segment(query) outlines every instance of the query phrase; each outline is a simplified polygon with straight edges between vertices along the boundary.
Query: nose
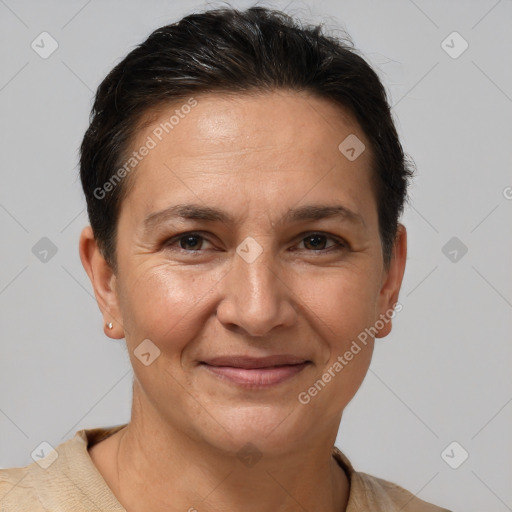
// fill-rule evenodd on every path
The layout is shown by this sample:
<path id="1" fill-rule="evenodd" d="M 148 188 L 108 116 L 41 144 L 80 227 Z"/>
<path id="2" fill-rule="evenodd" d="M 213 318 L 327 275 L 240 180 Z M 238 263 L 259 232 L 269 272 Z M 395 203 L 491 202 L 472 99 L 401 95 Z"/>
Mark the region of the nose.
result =
<path id="1" fill-rule="evenodd" d="M 253 261 L 247 260 L 235 253 L 230 270 L 221 283 L 222 299 L 217 309 L 217 317 L 220 322 L 230 329 L 237 328 L 246 332 L 248 336 L 260 337 L 267 336 L 275 327 L 288 327 L 294 324 L 297 314 L 293 304 L 293 291 L 278 263 L 274 262 L 271 252 L 264 251 Z"/>

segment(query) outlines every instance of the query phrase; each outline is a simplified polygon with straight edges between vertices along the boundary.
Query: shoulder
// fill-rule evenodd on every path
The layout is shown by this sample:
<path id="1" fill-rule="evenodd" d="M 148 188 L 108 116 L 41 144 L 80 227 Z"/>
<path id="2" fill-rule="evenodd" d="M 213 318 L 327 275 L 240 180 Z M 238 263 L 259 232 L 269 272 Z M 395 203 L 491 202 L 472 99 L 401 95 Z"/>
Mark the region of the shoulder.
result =
<path id="1" fill-rule="evenodd" d="M 346 512 L 361 512 L 369 510 L 373 512 L 450 512 L 449 510 L 424 501 L 420 499 L 412 493 L 392 482 L 361 472 L 356 471 L 347 457 L 335 446 L 333 451 L 333 455 L 348 476 L 350 481 L 350 490 L 348 503 Z"/>
<path id="2" fill-rule="evenodd" d="M 32 464 L 24 467 L 20 467 L 4 469 L 0 469 L 0 510 L 8 512 L 24 512 L 28 510 L 35 512 L 43 512 L 46 510 L 38 498 L 36 489 L 37 485 L 34 479 L 34 468 Z"/>
<path id="3" fill-rule="evenodd" d="M 88 454 L 88 444 L 105 438 L 124 427 L 118 426 L 83 430 L 76 432 L 74 437 L 53 448 L 49 444 L 47 449 L 42 449 L 39 458 L 27 466 L 0 469 L 0 512 L 63 512 L 93 510 L 100 510 L 96 503 L 101 503 L 101 510 L 105 512 L 124 510 L 113 495 Z"/>
<path id="4" fill-rule="evenodd" d="M 359 494 L 365 498 L 359 497 L 357 499 L 367 501 L 363 504 L 371 510 L 381 510 L 384 512 L 393 512 L 397 511 L 406 512 L 450 512 L 449 510 L 427 502 L 420 499 L 412 493 L 396 484 L 368 474 L 360 472 L 354 472 L 352 476 L 353 485 L 361 491 Z"/>

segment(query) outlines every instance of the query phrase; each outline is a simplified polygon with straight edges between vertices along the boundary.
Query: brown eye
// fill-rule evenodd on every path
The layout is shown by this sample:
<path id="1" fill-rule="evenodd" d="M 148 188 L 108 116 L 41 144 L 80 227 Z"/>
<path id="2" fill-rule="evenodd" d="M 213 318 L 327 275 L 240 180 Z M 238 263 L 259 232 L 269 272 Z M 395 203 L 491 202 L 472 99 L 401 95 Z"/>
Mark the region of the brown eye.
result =
<path id="1" fill-rule="evenodd" d="M 322 251 L 326 252 L 334 248 L 334 250 L 339 249 L 347 248 L 347 244 L 343 241 L 341 239 L 321 233 L 312 233 L 301 239 L 304 244 L 305 248 L 309 251 Z M 330 246 L 326 246 L 328 240 L 335 242 Z"/>
<path id="2" fill-rule="evenodd" d="M 203 247 L 204 242 L 207 242 L 206 238 L 198 233 L 192 232 L 187 232 L 175 236 L 167 240 L 164 244 L 164 248 L 171 250 L 175 249 L 187 252 L 200 252 Z"/>
<path id="3" fill-rule="evenodd" d="M 183 236 L 178 239 L 180 247 L 181 248 L 186 250 L 190 248 L 192 249 L 196 249 L 197 250 L 201 245 L 203 239 L 201 236 L 197 235 L 187 235 Z M 188 245 L 190 247 L 185 247 Z"/>

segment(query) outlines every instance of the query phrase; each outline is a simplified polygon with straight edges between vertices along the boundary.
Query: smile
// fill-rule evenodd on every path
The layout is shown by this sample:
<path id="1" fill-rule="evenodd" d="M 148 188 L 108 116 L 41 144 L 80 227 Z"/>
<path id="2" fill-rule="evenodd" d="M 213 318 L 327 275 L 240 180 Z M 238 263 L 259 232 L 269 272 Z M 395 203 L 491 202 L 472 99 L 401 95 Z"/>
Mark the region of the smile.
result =
<path id="1" fill-rule="evenodd" d="M 281 383 L 290 379 L 298 374 L 312 362 L 310 361 L 287 356 L 276 356 L 267 358 L 252 358 L 240 357 L 218 358 L 213 359 L 206 362 L 201 362 L 200 366 L 204 367 L 209 373 L 224 380 L 243 387 L 250 388 L 261 388 L 273 386 Z"/>

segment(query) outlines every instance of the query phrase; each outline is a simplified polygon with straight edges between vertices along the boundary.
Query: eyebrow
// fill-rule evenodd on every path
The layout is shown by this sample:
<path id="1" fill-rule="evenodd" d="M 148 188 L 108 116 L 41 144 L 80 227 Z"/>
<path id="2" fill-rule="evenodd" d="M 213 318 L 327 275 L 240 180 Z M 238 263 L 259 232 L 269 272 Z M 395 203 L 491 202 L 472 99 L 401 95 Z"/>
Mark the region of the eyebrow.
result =
<path id="1" fill-rule="evenodd" d="M 235 225 L 237 220 L 229 213 L 220 209 L 197 204 L 178 204 L 150 214 L 144 219 L 143 224 L 145 232 L 151 231 L 159 224 L 172 219 L 200 220 L 210 222 L 219 222 L 230 225 Z M 278 225 L 301 222 L 318 220 L 335 217 L 353 224 L 366 227 L 366 223 L 361 215 L 342 205 L 313 205 L 304 206 L 297 208 L 288 210 L 279 221 Z"/>

